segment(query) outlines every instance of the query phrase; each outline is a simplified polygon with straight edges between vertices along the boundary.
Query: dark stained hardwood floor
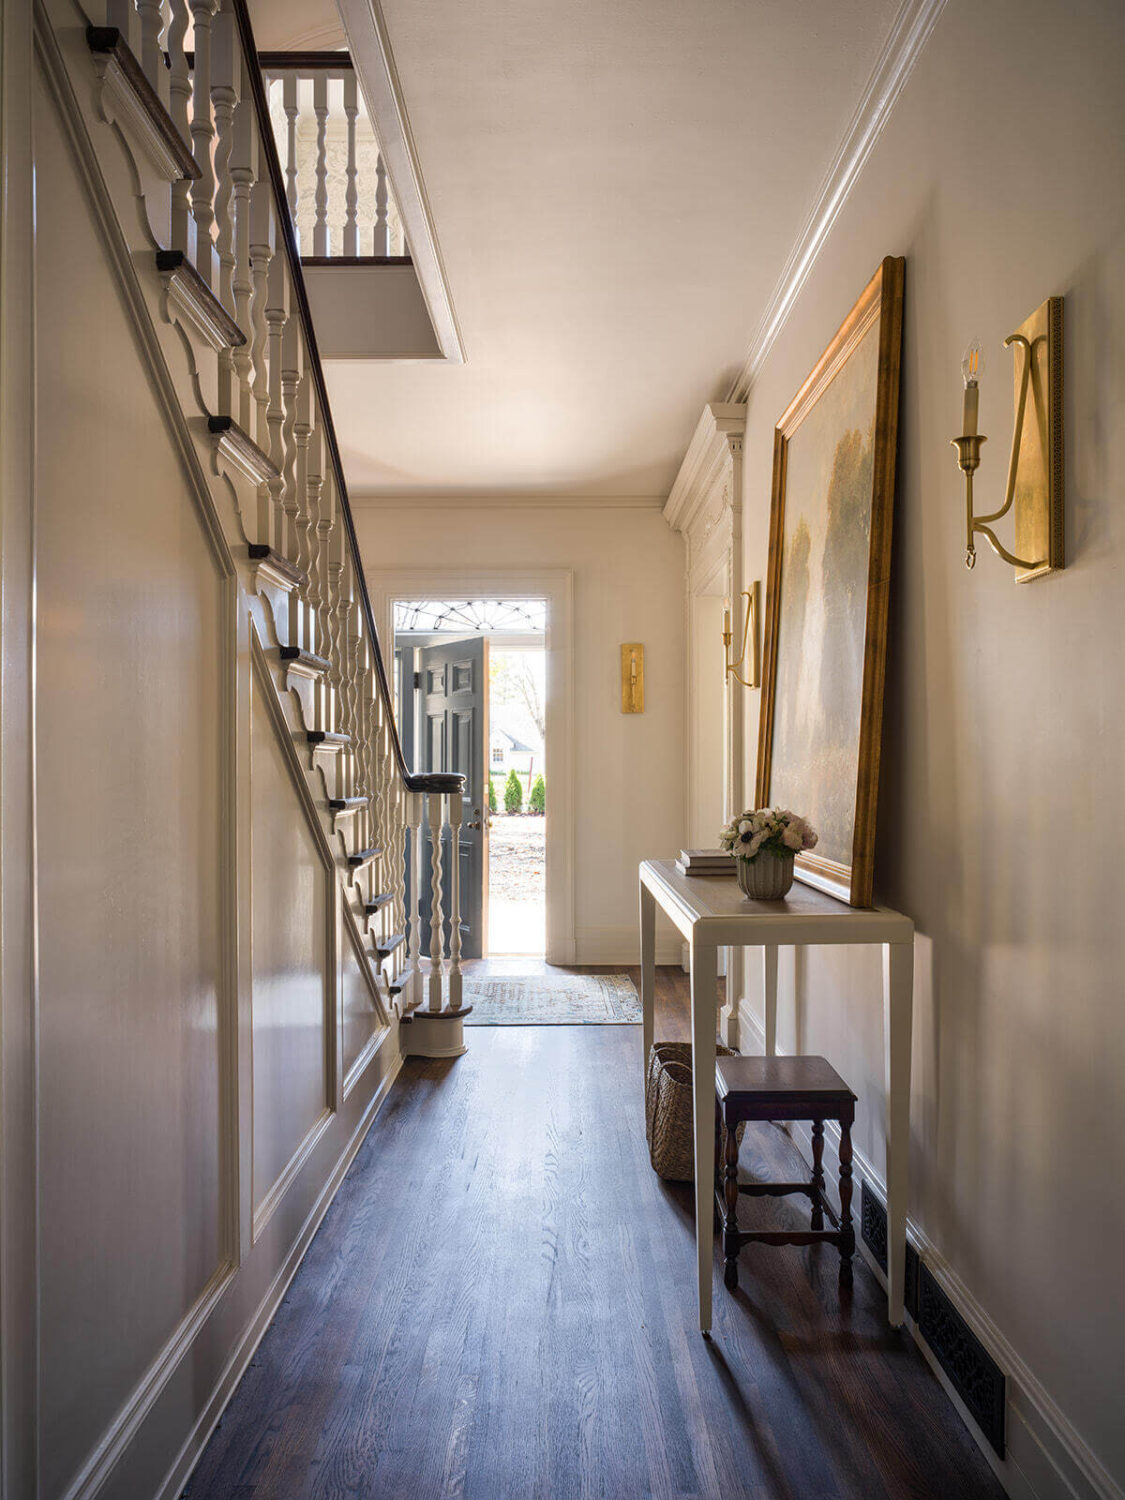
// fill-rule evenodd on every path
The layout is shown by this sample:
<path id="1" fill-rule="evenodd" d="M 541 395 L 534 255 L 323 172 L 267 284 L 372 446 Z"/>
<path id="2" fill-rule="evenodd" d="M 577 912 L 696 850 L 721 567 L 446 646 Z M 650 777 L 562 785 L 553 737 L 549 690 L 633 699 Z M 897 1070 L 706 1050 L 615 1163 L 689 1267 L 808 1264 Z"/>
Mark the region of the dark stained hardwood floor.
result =
<path id="1" fill-rule="evenodd" d="M 841 1304 L 834 1249 L 752 1247 L 743 1252 L 739 1292 L 725 1293 L 716 1263 L 714 1340 L 706 1343 L 696 1330 L 693 1226 L 688 1189 L 662 1185 L 649 1168 L 644 1135 L 639 1028 L 626 1026 L 473 1028 L 468 1055 L 454 1061 L 407 1061 L 187 1489 L 193 1500 L 436 1500 L 440 1497 L 657 1500 L 775 1500 L 975 1500 L 1004 1494 L 915 1347 L 886 1326 L 884 1294 L 858 1257 L 852 1302 Z M 742 1148 L 743 1170 L 789 1175 L 796 1150 L 778 1127 L 750 1125 Z M 660 972 L 658 1038 L 687 1035 L 687 991 L 684 975 Z M 743 1205 L 747 1220 L 780 1225 L 806 1213 L 791 1201 L 752 1200 Z"/>

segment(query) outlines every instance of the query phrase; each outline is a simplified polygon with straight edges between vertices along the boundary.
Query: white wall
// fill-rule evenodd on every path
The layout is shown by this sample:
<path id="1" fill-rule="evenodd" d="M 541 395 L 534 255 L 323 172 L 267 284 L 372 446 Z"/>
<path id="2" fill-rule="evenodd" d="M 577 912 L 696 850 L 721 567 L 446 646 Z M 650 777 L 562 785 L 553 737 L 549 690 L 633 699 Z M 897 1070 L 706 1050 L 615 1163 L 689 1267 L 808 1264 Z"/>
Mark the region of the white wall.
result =
<path id="1" fill-rule="evenodd" d="M 643 858 L 674 855 L 682 844 L 685 812 L 684 764 L 683 543 L 663 522 L 658 502 L 649 505 L 499 504 L 403 504 L 357 502 L 357 527 L 368 574 L 374 591 L 393 589 L 396 571 L 418 569 L 481 572 L 567 570 L 573 573 L 573 683 L 575 960 L 580 963 L 626 963 L 638 959 L 637 868 Z M 619 644 L 638 640 L 645 644 L 645 713 L 621 714 Z M 676 962 L 680 950 L 669 929 L 663 935 L 661 961 Z M 547 745 L 548 760 L 557 765 L 554 747 Z"/>
<path id="2" fill-rule="evenodd" d="M 43 58 L 18 81 L 34 144 L 34 269 L 17 295 L 7 264 L 2 286 L 5 339 L 17 337 L 13 308 L 32 313 L 35 467 L 29 483 L 4 485 L 4 795 L 10 794 L 11 746 L 35 763 L 20 789 L 34 821 L 37 849 L 24 848 L 5 814 L 2 909 L 25 922 L 38 962 L 28 984 L 3 989 L 4 1067 L 13 1037 L 26 1035 L 32 1152 L 4 1133 L 4 1305 L 27 1307 L 29 1328 L 5 1315 L 3 1494 L 123 1499 L 180 1493 L 189 1467 L 249 1358 L 400 1061 L 397 1035 L 364 961 L 319 771 L 308 773 L 304 721 L 275 650 L 282 599 L 255 591 L 241 518 L 253 511 L 255 486 L 219 463 L 197 405 L 193 363 L 214 352 L 170 324 L 122 138 L 94 115 L 94 67 L 72 10 L 56 34 L 43 32 Z M 34 675 L 14 699 L 29 640 L 7 623 L 22 597 L 34 640 Z M 30 1263 L 14 1264 L 7 1247 L 20 1242 Z M 14 437 L 5 400 L 3 446 Z M 36 550 L 16 544 L 34 529 Z"/>
<path id="3" fill-rule="evenodd" d="M 878 896 L 914 916 L 918 931 L 910 1213 L 1015 1374 L 1009 1421 L 1014 1492 L 1064 1493 L 1026 1429 L 1055 1425 L 1054 1460 L 1078 1493 L 1120 1494 L 1125 1478 L 1121 1375 L 1125 1314 L 1120 1275 L 1125 1147 L 1120 1108 L 1125 1062 L 1125 923 L 1121 922 L 1125 628 L 1125 358 L 1125 9 L 1109 0 L 1059 6 L 1049 0 L 950 1 L 749 398 L 744 477 L 745 578 L 765 578 L 774 424 L 884 254 L 906 255 L 906 302 L 894 566 L 876 879 Z M 1050 294 L 1065 295 L 1067 571 L 1019 588 L 1010 569 L 983 548 L 975 572 L 965 571 L 962 484 L 948 439 L 959 431 L 961 349 L 977 333 L 988 351 L 980 429 L 989 435 L 977 491 L 984 511 L 1001 492 L 1013 417 L 1011 363 L 1001 339 Z M 783 1004 L 782 1045 L 830 1055 L 862 1097 L 858 1144 L 882 1165 L 879 958 L 856 950 L 810 955 L 798 985 L 801 1005 Z M 747 694 L 747 745 L 756 746 L 758 694 Z"/>

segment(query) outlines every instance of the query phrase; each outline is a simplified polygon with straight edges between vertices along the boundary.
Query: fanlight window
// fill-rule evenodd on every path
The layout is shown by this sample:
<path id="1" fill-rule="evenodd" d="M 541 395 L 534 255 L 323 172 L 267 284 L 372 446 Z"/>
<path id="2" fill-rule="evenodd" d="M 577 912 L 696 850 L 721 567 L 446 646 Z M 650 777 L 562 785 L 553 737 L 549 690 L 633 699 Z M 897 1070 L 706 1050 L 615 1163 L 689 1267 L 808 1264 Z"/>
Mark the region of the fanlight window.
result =
<path id="1" fill-rule="evenodd" d="M 395 634 L 408 632 L 439 633 L 546 634 L 546 601 L 541 599 L 507 600 L 398 601 L 395 605 Z"/>

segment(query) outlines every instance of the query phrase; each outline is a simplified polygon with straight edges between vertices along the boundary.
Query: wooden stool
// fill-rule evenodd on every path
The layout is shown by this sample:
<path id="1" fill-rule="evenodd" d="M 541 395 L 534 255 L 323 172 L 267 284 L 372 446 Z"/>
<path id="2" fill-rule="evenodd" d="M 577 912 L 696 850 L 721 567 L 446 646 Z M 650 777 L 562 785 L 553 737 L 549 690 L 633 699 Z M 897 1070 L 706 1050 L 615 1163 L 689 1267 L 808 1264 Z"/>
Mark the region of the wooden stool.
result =
<path id="1" fill-rule="evenodd" d="M 733 1291 L 738 1285 L 738 1255 L 743 1246 L 752 1242 L 778 1245 L 828 1242 L 837 1246 L 841 1256 L 840 1285 L 851 1286 L 855 1238 L 851 1215 L 852 1183 L 852 1128 L 856 1097 L 824 1058 L 815 1056 L 733 1056 L 716 1060 L 716 1197 L 723 1222 L 724 1284 Z M 737 1125 L 749 1121 L 812 1121 L 813 1172 L 810 1183 L 739 1183 Z M 812 1204 L 811 1229 L 801 1231 L 740 1231 L 736 1220 L 739 1193 L 754 1196 L 808 1195 Z M 823 1150 L 825 1121 L 836 1120 L 840 1127 L 839 1172 L 840 1214 L 838 1218 L 824 1196 Z M 725 1126 L 725 1172 L 720 1183 L 718 1153 Z M 823 1228 L 826 1214 L 834 1228 Z"/>

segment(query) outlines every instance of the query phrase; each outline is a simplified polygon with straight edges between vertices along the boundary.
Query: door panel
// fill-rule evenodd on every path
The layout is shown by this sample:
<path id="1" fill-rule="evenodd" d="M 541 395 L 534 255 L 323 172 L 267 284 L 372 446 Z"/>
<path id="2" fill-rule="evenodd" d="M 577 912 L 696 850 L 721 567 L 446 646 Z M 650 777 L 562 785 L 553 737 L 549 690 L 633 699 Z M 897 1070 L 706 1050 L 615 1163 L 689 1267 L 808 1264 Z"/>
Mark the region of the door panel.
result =
<path id="1" fill-rule="evenodd" d="M 423 696 L 422 717 L 424 727 L 421 771 L 460 772 L 467 781 L 460 841 L 461 929 L 463 958 L 482 957 L 485 951 L 486 919 L 485 875 L 487 838 L 487 770 L 484 751 L 487 744 L 488 638 L 472 637 L 420 649 L 418 678 Z M 423 844 L 421 946 L 426 953 L 430 939 L 427 916 L 430 873 L 429 832 L 426 826 Z M 447 952 L 450 908 L 449 882 L 442 880 Z M 444 833 L 443 869 L 448 872 L 451 839 Z"/>

